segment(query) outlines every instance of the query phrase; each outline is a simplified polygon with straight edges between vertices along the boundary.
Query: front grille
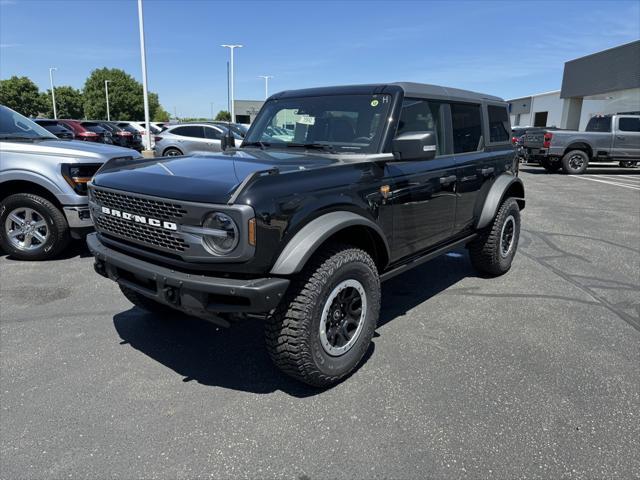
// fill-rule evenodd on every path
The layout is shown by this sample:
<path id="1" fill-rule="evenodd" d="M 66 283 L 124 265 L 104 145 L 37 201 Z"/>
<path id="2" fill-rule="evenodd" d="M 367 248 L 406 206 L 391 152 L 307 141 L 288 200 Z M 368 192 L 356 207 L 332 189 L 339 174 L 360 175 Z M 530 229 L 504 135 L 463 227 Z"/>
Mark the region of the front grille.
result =
<path id="1" fill-rule="evenodd" d="M 130 213 L 171 221 L 182 217 L 188 212 L 180 205 L 175 203 L 138 197 L 94 188 L 92 192 L 95 200 L 101 205 Z"/>
<path id="2" fill-rule="evenodd" d="M 189 247 L 179 235 L 169 231 L 147 225 L 135 223 L 115 217 L 110 217 L 102 215 L 96 215 L 94 219 L 97 229 L 100 231 L 133 240 L 152 247 L 161 248 L 178 252 L 185 252 Z"/>

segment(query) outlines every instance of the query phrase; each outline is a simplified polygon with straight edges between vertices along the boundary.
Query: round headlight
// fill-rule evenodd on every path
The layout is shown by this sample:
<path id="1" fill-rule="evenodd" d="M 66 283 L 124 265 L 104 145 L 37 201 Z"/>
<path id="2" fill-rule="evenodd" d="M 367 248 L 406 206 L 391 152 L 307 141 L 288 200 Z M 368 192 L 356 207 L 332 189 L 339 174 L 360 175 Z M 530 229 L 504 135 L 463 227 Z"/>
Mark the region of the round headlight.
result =
<path id="1" fill-rule="evenodd" d="M 235 249 L 239 241 L 239 234 L 237 226 L 233 219 L 229 216 L 220 212 L 215 212 L 208 215 L 203 223 L 203 227 L 208 229 L 217 230 L 216 234 L 206 235 L 203 236 L 203 243 L 206 249 L 211 253 L 215 255 L 226 255 Z"/>

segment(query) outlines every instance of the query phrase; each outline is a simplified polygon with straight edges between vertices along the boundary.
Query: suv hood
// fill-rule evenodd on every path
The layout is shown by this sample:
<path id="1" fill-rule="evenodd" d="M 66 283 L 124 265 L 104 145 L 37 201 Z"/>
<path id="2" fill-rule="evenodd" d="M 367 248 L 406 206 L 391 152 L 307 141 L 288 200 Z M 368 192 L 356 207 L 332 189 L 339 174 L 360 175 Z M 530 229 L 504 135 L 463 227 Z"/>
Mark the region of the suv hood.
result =
<path id="1" fill-rule="evenodd" d="M 322 155 L 311 155 L 299 152 L 264 151 L 251 149 L 227 152 L 217 155 L 199 154 L 181 157 L 166 157 L 145 161 L 113 162 L 106 164 L 98 171 L 93 180 L 94 185 L 123 191 L 179 200 L 206 203 L 227 203 L 232 194 L 243 180 L 253 172 L 268 170 L 276 167 L 281 174 L 324 167 L 342 162 L 340 159 Z"/>
<path id="2" fill-rule="evenodd" d="M 62 157 L 67 157 L 75 159 L 88 160 L 99 163 L 115 157 L 127 157 L 140 158 L 140 154 L 135 150 L 99 143 L 82 141 L 51 139 L 49 140 L 25 141 L 0 141 L 0 151 L 5 152 L 23 153 L 34 155 L 42 155 Z"/>

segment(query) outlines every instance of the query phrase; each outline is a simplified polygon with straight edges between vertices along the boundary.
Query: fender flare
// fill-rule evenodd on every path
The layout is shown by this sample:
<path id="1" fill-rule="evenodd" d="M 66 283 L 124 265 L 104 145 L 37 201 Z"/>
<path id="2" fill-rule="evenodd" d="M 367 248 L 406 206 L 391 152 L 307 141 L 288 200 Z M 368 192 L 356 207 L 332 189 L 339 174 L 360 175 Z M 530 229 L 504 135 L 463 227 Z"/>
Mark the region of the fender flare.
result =
<path id="1" fill-rule="evenodd" d="M 299 272 L 314 253 L 327 239 L 339 231 L 352 226 L 362 226 L 369 227 L 377 233 L 384 243 L 388 256 L 390 252 L 386 238 L 381 228 L 371 220 L 361 215 L 348 211 L 337 211 L 324 214 L 308 223 L 291 238 L 280 254 L 270 272 L 275 275 L 288 275 Z"/>
<path id="2" fill-rule="evenodd" d="M 522 196 L 513 197 L 517 200 L 521 210 L 524 208 L 525 201 L 524 198 L 524 186 L 522 180 L 514 176 L 506 174 L 502 174 L 495 180 L 486 197 L 476 228 L 479 229 L 486 227 L 494 218 L 501 203 L 507 191 L 516 183 L 518 191 L 522 192 Z"/>
<path id="3" fill-rule="evenodd" d="M 60 200 L 60 197 L 67 194 L 56 183 L 40 173 L 26 170 L 10 170 L 0 174 L 0 184 L 12 181 L 16 181 L 29 182 L 37 185 L 47 190 L 54 196 Z"/>

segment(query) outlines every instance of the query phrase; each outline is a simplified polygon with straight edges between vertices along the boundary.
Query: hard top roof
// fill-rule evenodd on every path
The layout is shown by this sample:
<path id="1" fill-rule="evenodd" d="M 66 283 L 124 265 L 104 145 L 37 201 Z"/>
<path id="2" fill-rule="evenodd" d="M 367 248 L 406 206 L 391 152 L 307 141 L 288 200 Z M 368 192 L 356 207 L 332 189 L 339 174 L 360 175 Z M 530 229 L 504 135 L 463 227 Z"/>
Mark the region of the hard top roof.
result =
<path id="1" fill-rule="evenodd" d="M 318 96 L 346 94 L 361 94 L 368 95 L 388 93 L 393 93 L 401 89 L 406 97 L 417 97 L 458 100 L 459 101 L 473 101 L 478 102 L 483 101 L 504 102 L 503 98 L 471 91 L 435 85 L 410 82 L 393 82 L 395 83 L 349 85 L 325 87 L 283 91 L 272 95 L 269 99 L 292 98 L 306 96 Z"/>

